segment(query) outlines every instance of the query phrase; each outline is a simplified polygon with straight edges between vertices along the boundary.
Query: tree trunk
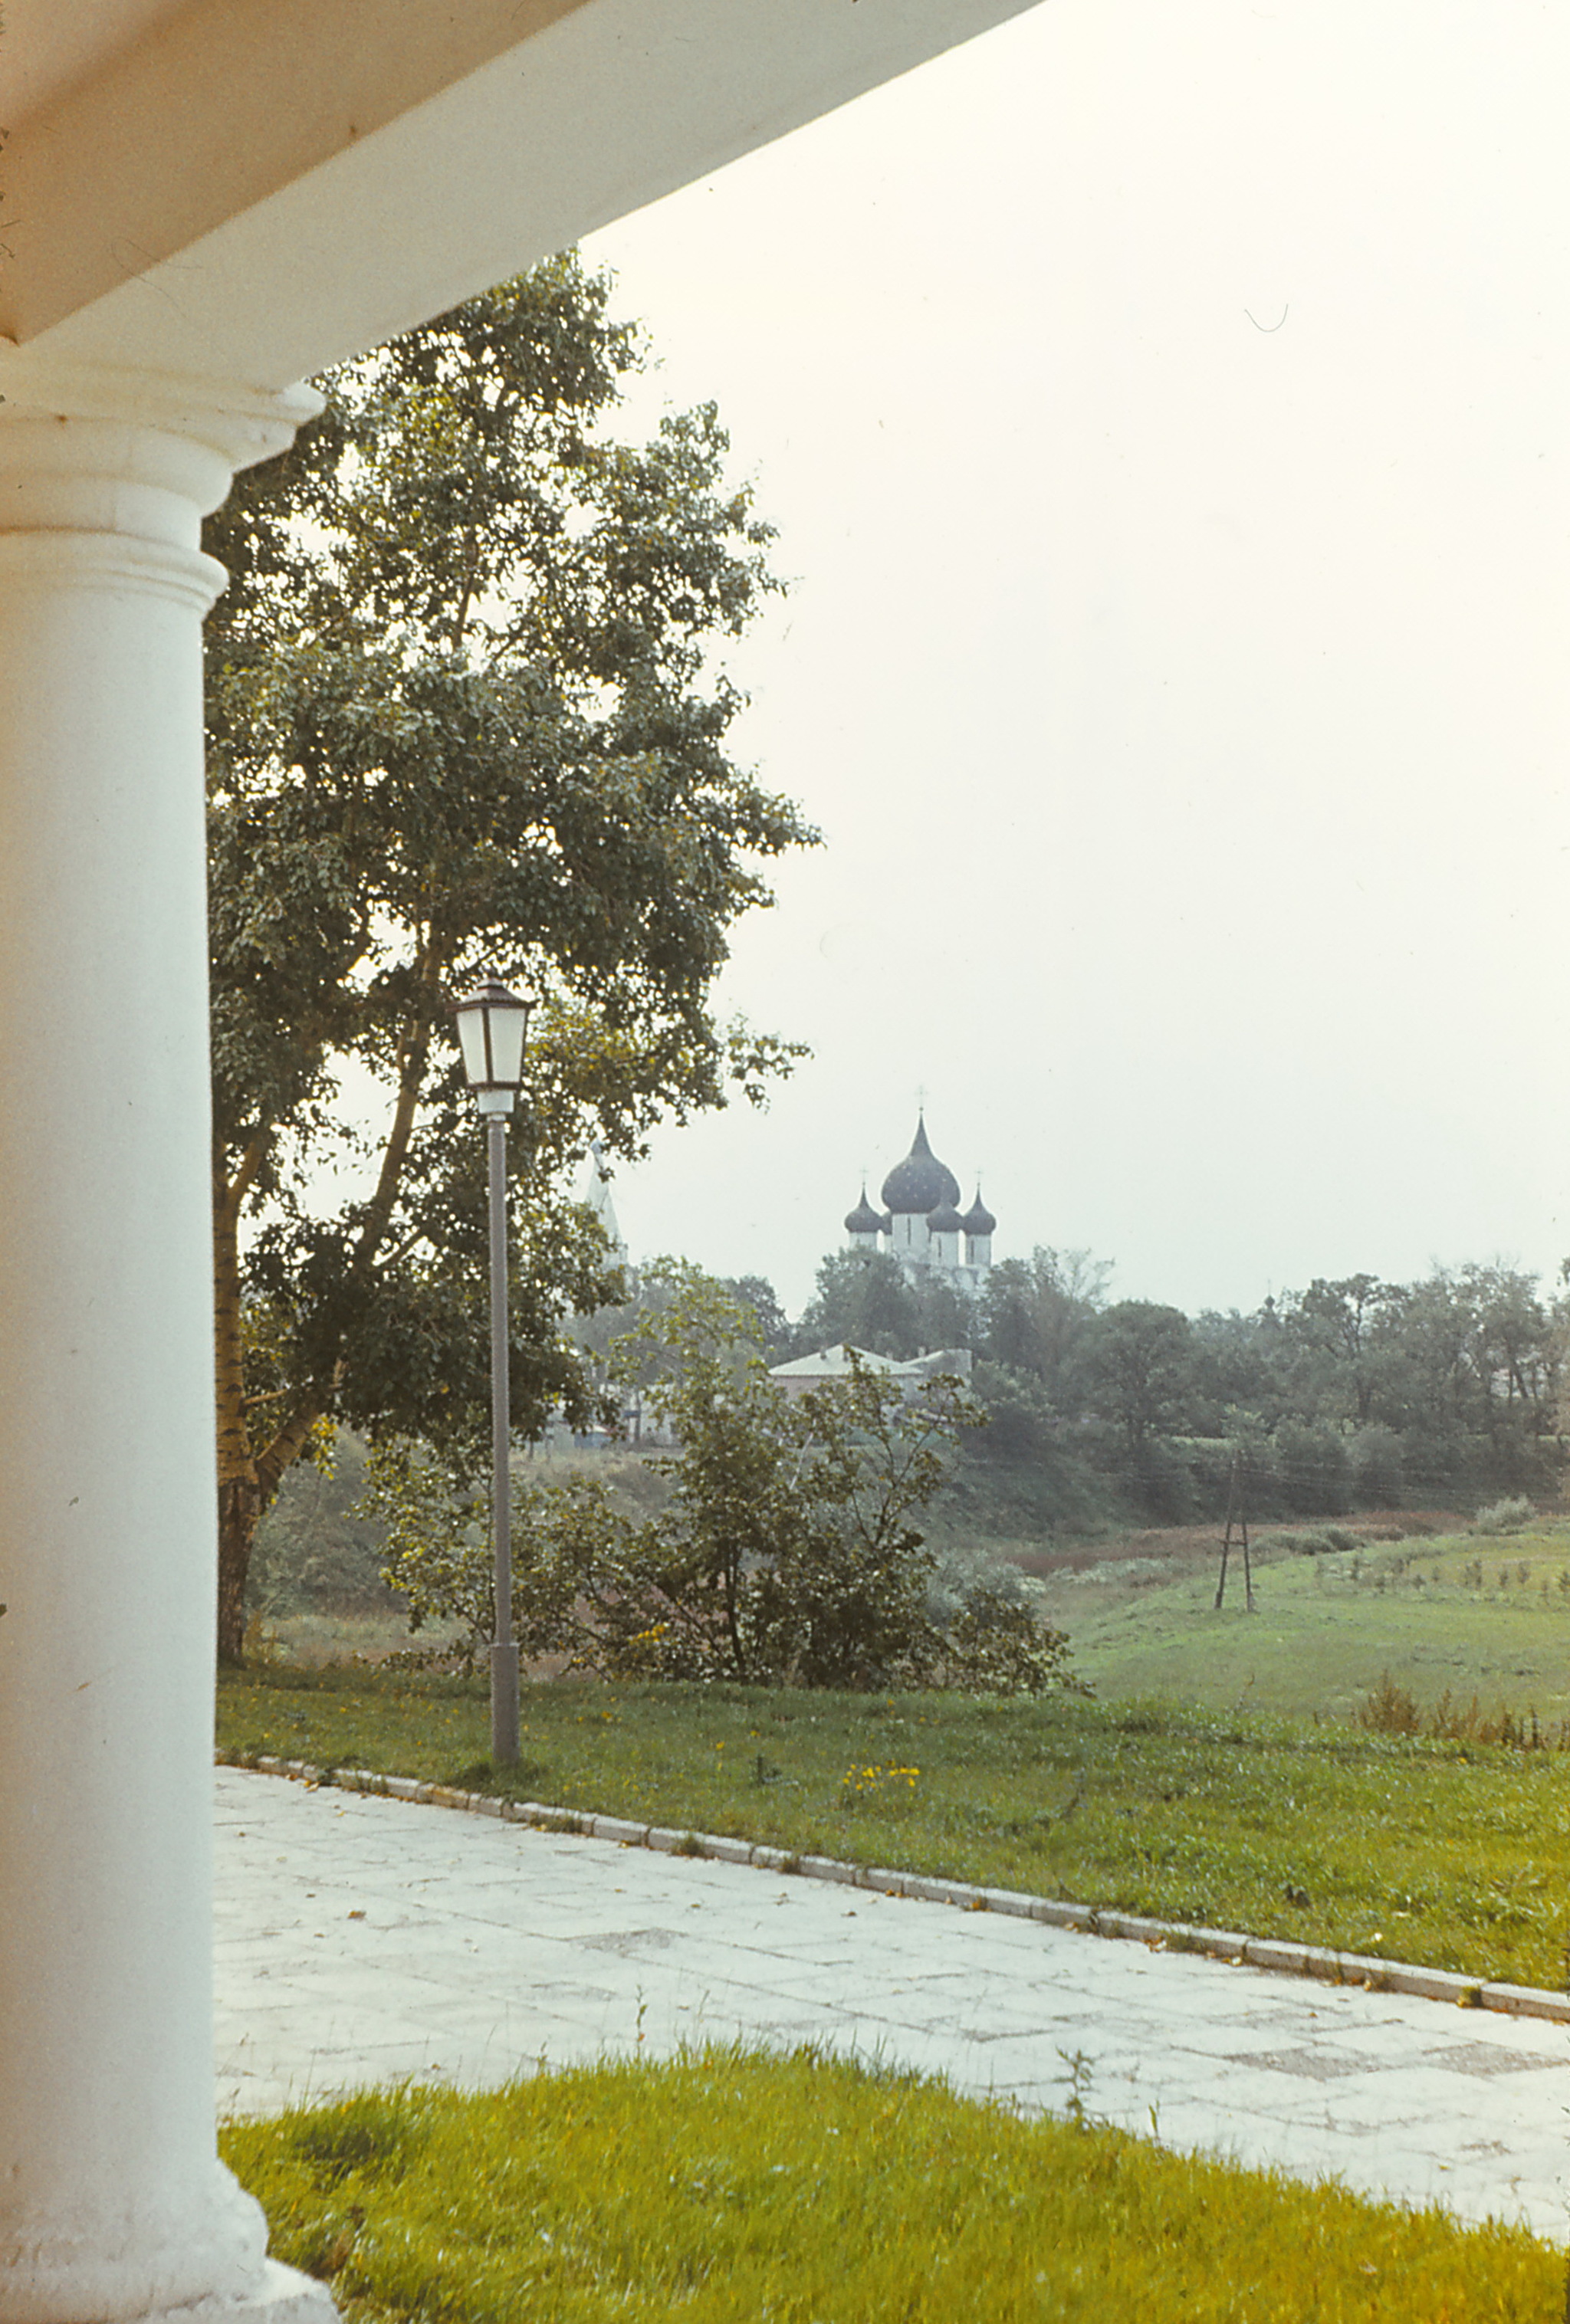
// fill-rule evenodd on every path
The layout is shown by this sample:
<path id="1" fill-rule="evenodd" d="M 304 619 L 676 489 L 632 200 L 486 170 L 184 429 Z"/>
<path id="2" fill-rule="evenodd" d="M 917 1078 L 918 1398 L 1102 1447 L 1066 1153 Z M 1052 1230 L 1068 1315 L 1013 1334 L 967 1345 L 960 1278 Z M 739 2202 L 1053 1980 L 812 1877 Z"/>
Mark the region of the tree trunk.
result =
<path id="1" fill-rule="evenodd" d="M 244 1659 L 245 1585 L 262 1499 L 246 1422 L 238 1240 L 238 1192 L 215 1178 L 213 1214 L 215 1302 L 215 1354 L 218 1503 L 218 1576 L 217 1656 L 220 1665 L 240 1665 Z"/>
<path id="2" fill-rule="evenodd" d="M 220 1483 L 218 1499 L 217 1658 L 220 1665 L 236 1667 L 244 1665 L 246 1620 L 245 1591 L 255 1532 L 262 1512 L 260 1493 L 254 1480 L 237 1478 Z"/>

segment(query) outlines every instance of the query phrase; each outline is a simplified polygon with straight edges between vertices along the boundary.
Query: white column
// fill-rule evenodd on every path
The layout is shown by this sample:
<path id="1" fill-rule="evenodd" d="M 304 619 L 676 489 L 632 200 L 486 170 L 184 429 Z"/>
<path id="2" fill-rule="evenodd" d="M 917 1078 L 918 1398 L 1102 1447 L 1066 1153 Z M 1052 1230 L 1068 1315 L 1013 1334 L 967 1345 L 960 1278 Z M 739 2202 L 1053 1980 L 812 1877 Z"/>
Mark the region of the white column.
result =
<path id="1" fill-rule="evenodd" d="M 211 2043 L 210 1844 L 215 1547 L 200 623 L 225 576 L 199 549 L 200 515 L 222 499 L 234 469 L 283 447 L 315 399 L 47 363 L 0 346 L 0 2324 L 100 2324 L 204 2303 L 189 2319 L 328 2319 L 335 2313 L 325 2290 L 265 2261 L 261 2212 L 216 2161 Z"/>

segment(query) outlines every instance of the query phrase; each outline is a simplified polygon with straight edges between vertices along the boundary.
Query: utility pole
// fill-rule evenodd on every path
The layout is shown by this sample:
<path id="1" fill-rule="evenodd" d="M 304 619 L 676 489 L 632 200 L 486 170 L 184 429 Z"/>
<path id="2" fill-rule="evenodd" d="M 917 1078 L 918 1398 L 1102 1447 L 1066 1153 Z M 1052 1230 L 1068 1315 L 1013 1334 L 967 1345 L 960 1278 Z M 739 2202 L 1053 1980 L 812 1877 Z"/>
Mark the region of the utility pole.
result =
<path id="1" fill-rule="evenodd" d="M 1227 1576 L 1228 1563 L 1235 1527 L 1239 1536 L 1243 1566 L 1246 1611 L 1256 1610 L 1252 1590 L 1248 1526 L 1243 1490 L 1242 1453 L 1234 1450 L 1230 1471 L 1228 1501 L 1218 1585 L 1214 1601 L 1214 1610 L 1223 1608 Z"/>

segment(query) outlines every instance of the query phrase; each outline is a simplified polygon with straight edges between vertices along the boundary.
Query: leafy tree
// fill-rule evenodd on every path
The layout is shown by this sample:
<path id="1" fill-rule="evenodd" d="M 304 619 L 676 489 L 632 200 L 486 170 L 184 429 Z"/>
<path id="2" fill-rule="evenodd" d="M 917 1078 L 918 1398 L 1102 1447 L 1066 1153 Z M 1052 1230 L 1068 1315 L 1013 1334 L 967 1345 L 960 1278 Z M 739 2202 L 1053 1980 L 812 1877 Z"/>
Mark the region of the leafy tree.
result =
<path id="1" fill-rule="evenodd" d="M 1080 1250 L 1063 1251 L 1038 1245 L 1029 1259 L 1005 1259 L 995 1264 L 987 1276 L 980 1299 L 980 1347 L 992 1362 L 1014 1373 L 1032 1374 L 1040 1383 L 1052 1407 L 1066 1415 L 1079 1409 L 1085 1396 L 1084 1358 L 1088 1333 L 1104 1304 L 1112 1267 Z"/>
<path id="2" fill-rule="evenodd" d="M 771 1284 L 760 1275 L 749 1274 L 734 1278 L 722 1278 L 723 1291 L 751 1312 L 756 1322 L 758 1337 L 767 1360 L 773 1361 L 782 1360 L 794 1342 L 791 1327 Z"/>
<path id="3" fill-rule="evenodd" d="M 379 1528 L 357 1512 L 356 1506 L 364 1491 L 366 1448 L 352 1431 L 342 1430 L 320 1463 L 302 1459 L 291 1470 L 257 1533 L 247 1595 L 248 1611 L 267 1619 L 304 1610 L 344 1613 L 387 1612 L 392 1602 L 379 1577 L 385 1548 Z"/>
<path id="4" fill-rule="evenodd" d="M 1353 1457 L 1347 1439 L 1334 1428 L 1290 1419 L 1282 1422 L 1274 1434 L 1281 1488 L 1288 1508 L 1294 1513 L 1333 1516 L 1346 1513 L 1354 1505 Z"/>
<path id="5" fill-rule="evenodd" d="M 556 1399 L 586 1420 L 593 1392 L 559 1322 L 617 1295 L 598 1231 L 559 1192 L 594 1134 L 614 1153 L 636 1154 L 651 1122 L 759 1093 L 791 1054 L 775 1041 L 715 1022 L 709 995 L 735 918 L 768 899 L 758 863 L 811 836 L 789 802 L 765 792 L 725 754 L 738 696 L 711 664 L 714 642 L 743 628 L 767 588 L 766 530 L 723 475 L 726 441 L 712 406 L 668 419 L 642 447 L 614 442 L 605 421 L 638 350 L 634 333 L 608 318 L 606 285 L 561 257 L 328 376 L 328 408 L 280 458 L 244 474 L 206 537 L 233 578 L 208 626 L 214 1213 L 220 1477 L 220 1655 L 238 1659 L 254 1527 L 300 1452 L 337 1420 L 443 1442 L 484 1410 L 482 1153 L 445 1031 L 449 994 L 489 969 L 540 995 L 529 1065 L 530 1116 L 509 1157 L 526 1219 L 515 1286 L 513 1420 L 527 1434 Z M 337 1117 L 346 1065 L 375 1089 L 382 1128 L 356 1140 Z M 337 1141 L 346 1173 L 335 1186 L 325 1168 Z"/>
<path id="6" fill-rule="evenodd" d="M 1401 1506 L 1405 1483 L 1404 1447 L 1401 1439 L 1394 1431 L 1376 1422 L 1357 1432 L 1350 1441 L 1349 1452 L 1352 1464 L 1353 1506 L 1396 1509 Z"/>
<path id="7" fill-rule="evenodd" d="M 1252 1314 L 1204 1311 L 1193 1321 L 1192 1381 L 1194 1419 L 1207 1434 L 1235 1435 L 1239 1414 L 1250 1414 L 1266 1430 L 1274 1425 L 1286 1407 L 1287 1398 L 1279 1359 L 1279 1330 L 1272 1305 Z"/>
<path id="8" fill-rule="evenodd" d="M 1408 1296 L 1400 1288 L 1365 1272 L 1335 1280 L 1316 1278 L 1306 1292 L 1287 1300 L 1283 1328 L 1294 1409 L 1305 1416 L 1341 1419 L 1361 1427 L 1368 1423 L 1393 1368 L 1399 1366 L 1399 1320 Z"/>
<path id="9" fill-rule="evenodd" d="M 483 1661 L 495 1636 L 490 1477 L 470 1451 L 456 1442 L 439 1448 L 412 1438 L 388 1434 L 371 1448 L 359 1511 L 383 1530 L 386 1551 L 380 1579 L 403 1599 L 411 1635 L 444 1628 L 454 1634 L 411 1656 L 469 1672 Z M 586 1522 L 596 1543 L 607 1522 L 616 1523 L 616 1499 L 601 1481 L 575 1478 L 543 1487 L 513 1472 L 511 1495 L 514 1634 L 526 1658 L 554 1653 L 577 1634 L 581 1561 L 573 1554 L 578 1530 Z"/>
<path id="10" fill-rule="evenodd" d="M 924 1351 L 921 1312 L 917 1296 L 899 1260 L 881 1251 L 844 1251 L 827 1255 L 818 1267 L 815 1296 L 803 1313 L 795 1333 L 796 1350 L 802 1353 L 843 1343 L 898 1360 L 907 1360 Z"/>
<path id="11" fill-rule="evenodd" d="M 1473 1265 L 1455 1270 L 1437 1268 L 1424 1282 L 1408 1287 L 1400 1305 L 1399 1398 L 1387 1416 L 1404 1427 L 1416 1463 L 1442 1482 L 1517 1488 L 1538 1484 L 1557 1421 L 1556 1324 L 1537 1296 L 1533 1279 L 1505 1267 Z"/>
<path id="12" fill-rule="evenodd" d="M 1121 1429 L 1129 1455 L 1139 1455 L 1156 1434 L 1181 1424 L 1192 1389 L 1192 1330 L 1187 1318 L 1174 1307 L 1150 1302 L 1122 1301 L 1100 1314 L 1087 1338 L 1086 1366 L 1092 1400 L 1099 1414 Z"/>

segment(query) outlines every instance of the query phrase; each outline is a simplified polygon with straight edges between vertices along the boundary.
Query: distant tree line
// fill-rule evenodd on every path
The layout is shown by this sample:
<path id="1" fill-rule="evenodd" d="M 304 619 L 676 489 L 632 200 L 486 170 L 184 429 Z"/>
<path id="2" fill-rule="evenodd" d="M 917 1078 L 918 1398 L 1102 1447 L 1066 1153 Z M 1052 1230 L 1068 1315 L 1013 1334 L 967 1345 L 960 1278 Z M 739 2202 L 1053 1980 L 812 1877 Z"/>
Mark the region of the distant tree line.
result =
<path id="1" fill-rule="evenodd" d="M 975 1394 L 992 1413 L 992 1426 L 967 1442 L 972 1490 L 1012 1502 L 1020 1517 L 1069 1523 L 1115 1506 L 1156 1523 L 1202 1519 L 1223 1512 L 1235 1470 L 1251 1518 L 1490 1499 L 1500 1493 L 1555 1491 L 1562 1459 L 1560 1391 L 1567 1303 L 1544 1300 L 1535 1277 L 1501 1263 L 1438 1269 L 1408 1285 L 1359 1273 L 1268 1299 L 1254 1313 L 1205 1311 L 1193 1319 L 1169 1305 L 1108 1298 L 1110 1267 L 1084 1252 L 1038 1248 L 1030 1258 L 996 1263 L 974 1301 L 939 1278 L 912 1283 L 886 1254 L 839 1253 L 821 1263 L 815 1295 L 795 1327 L 786 1324 L 766 1285 L 757 1303 L 775 1360 L 841 1341 L 900 1360 L 937 1346 L 970 1350 Z"/>

